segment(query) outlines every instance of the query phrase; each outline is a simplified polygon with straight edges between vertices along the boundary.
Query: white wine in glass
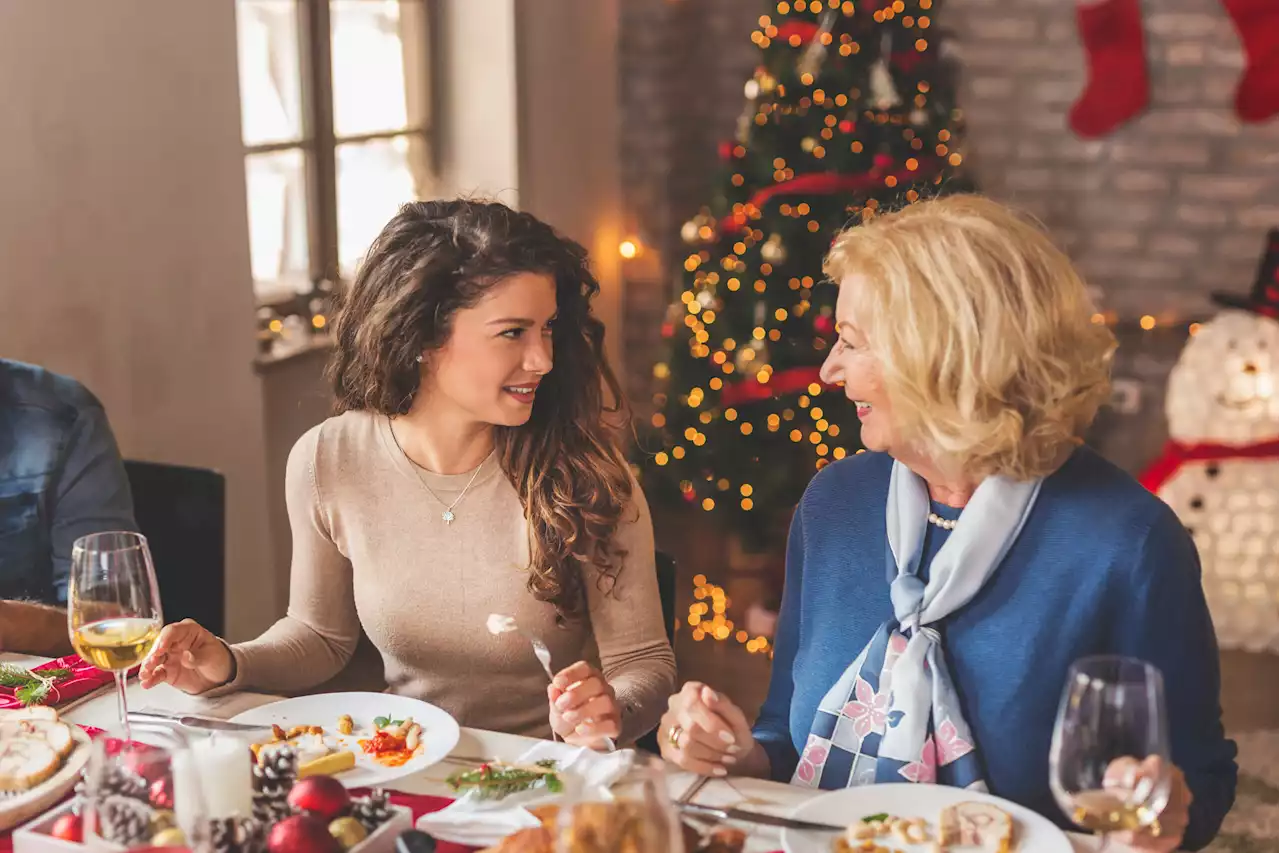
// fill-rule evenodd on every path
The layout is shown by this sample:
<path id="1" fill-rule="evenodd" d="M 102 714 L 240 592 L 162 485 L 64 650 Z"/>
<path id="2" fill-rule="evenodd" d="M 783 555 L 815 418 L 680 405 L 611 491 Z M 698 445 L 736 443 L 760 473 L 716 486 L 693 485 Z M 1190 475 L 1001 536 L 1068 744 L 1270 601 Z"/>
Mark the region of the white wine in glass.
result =
<path id="1" fill-rule="evenodd" d="M 1171 785 L 1166 715 L 1161 673 L 1152 665 L 1137 659 L 1115 656 L 1098 656 L 1077 660 L 1069 671 L 1053 735 L 1050 758 L 1050 786 L 1061 809 L 1077 826 L 1102 836 L 1104 849 L 1109 833 L 1141 830 L 1158 825 L 1158 817 L 1168 803 Z"/>
<path id="2" fill-rule="evenodd" d="M 73 544 L 68 599 L 68 621 L 71 642 L 79 655 L 98 669 L 114 672 L 118 694 L 120 719 L 126 741 L 131 738 L 127 717 L 126 679 L 128 671 L 142 662 L 152 650 L 163 624 L 159 591 L 147 539 L 140 534 L 131 532 L 103 532 L 82 537 Z"/>

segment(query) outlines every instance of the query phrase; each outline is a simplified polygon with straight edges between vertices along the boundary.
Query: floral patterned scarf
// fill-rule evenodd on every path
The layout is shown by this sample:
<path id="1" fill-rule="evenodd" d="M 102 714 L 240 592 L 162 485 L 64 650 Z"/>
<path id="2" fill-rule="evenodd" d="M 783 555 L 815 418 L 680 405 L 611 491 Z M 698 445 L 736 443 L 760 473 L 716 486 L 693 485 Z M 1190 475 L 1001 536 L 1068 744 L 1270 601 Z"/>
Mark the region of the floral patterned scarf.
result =
<path id="1" fill-rule="evenodd" d="M 887 782 L 939 783 L 985 791 L 980 757 L 965 719 L 946 663 L 941 636 L 932 625 L 969 603 L 991 576 L 1019 534 L 1039 494 L 1042 481 L 1017 482 L 1000 476 L 987 477 L 979 486 L 954 529 L 932 561 L 927 585 L 919 576 L 930 507 L 927 483 L 896 460 L 892 469 L 886 512 L 888 578 L 895 618 L 885 622 L 820 703 L 792 781 L 796 785 L 826 789 Z"/>

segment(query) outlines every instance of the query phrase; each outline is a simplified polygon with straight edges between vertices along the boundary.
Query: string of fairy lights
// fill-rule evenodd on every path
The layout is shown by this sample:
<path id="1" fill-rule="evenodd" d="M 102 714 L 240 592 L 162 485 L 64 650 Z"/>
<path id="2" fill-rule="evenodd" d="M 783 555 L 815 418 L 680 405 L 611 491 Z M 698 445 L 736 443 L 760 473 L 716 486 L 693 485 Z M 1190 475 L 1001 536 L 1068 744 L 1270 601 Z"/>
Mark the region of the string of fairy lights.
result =
<path id="1" fill-rule="evenodd" d="M 700 574 L 693 577 L 693 603 L 689 605 L 686 621 L 691 630 L 692 639 L 697 643 L 707 639 L 724 642 L 732 640 L 740 645 L 750 654 L 764 654 L 772 658 L 773 647 L 769 639 L 763 636 L 750 637 L 749 632 L 738 626 L 727 616 L 730 601 L 722 587 L 709 582 L 705 575 Z M 676 630 L 682 626 L 677 621 Z"/>

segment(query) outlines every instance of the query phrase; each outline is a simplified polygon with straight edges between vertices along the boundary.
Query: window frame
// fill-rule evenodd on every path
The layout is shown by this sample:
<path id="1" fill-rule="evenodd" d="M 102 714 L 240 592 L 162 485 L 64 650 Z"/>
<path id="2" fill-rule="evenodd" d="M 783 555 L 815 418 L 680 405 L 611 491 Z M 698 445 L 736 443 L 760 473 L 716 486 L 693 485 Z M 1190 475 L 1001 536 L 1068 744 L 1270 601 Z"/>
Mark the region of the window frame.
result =
<path id="1" fill-rule="evenodd" d="M 294 140 L 252 144 L 243 144 L 243 115 L 241 119 L 242 152 L 246 163 L 254 155 L 298 150 L 303 157 L 306 204 L 309 277 L 312 293 L 331 290 L 343 283 L 339 254 L 337 182 L 337 158 L 340 145 L 406 137 L 420 137 L 426 153 L 422 167 L 433 177 L 439 174 L 436 118 L 439 114 L 438 86 L 439 34 L 438 4 L 433 0 L 394 0 L 403 5 L 418 5 L 423 31 L 418 34 L 419 46 L 424 55 L 423 70 L 427 77 L 420 88 L 425 97 L 418 111 L 423 119 L 395 129 L 341 136 L 334 129 L 331 0 L 281 0 L 294 4 L 297 17 L 300 85 L 301 135 Z M 273 308 L 283 312 L 300 301 L 296 288 L 278 281 L 269 293 L 259 293 L 259 283 L 254 281 L 255 301 L 259 308 Z M 308 313 L 305 308 L 295 313 Z"/>

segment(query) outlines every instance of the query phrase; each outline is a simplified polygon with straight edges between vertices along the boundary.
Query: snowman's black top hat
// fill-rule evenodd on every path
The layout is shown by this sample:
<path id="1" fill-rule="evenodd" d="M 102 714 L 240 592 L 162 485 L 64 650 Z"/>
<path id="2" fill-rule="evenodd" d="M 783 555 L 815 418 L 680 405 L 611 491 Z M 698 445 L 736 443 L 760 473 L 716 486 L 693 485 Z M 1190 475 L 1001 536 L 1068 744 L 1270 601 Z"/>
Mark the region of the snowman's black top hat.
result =
<path id="1" fill-rule="evenodd" d="M 1276 319 L 1280 313 L 1277 302 L 1280 295 L 1277 261 L 1280 248 L 1280 229 L 1273 228 L 1268 234 L 1266 247 L 1251 291 L 1248 296 L 1219 292 L 1211 295 L 1215 302 L 1226 307 L 1241 309 L 1253 312 Z"/>

